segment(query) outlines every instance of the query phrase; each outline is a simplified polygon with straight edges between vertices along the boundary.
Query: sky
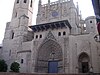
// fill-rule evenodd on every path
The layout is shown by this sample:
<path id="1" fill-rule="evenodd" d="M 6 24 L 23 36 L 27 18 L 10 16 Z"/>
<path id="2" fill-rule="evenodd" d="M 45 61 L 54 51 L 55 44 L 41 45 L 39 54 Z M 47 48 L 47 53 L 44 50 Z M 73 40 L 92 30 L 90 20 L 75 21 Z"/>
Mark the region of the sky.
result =
<path id="1" fill-rule="evenodd" d="M 0 44 L 2 44 L 2 39 L 3 41 L 5 31 L 6 23 L 11 21 L 12 14 L 14 3 L 15 0 L 0 0 L 1 1 L 0 4 Z M 91 0 L 74 0 L 75 6 L 77 1 L 79 5 L 79 8 L 81 12 L 83 19 L 84 19 L 89 16 L 94 16 L 94 13 Z M 35 25 L 35 21 L 37 12 L 35 11 L 37 11 L 38 1 L 39 0 L 35 0 L 34 3 L 33 17 L 34 21 L 33 20 L 32 25 Z M 43 5 L 44 4 L 48 2 L 48 0 L 42 0 Z M 51 0 L 51 2 L 58 1 L 56 0 Z"/>

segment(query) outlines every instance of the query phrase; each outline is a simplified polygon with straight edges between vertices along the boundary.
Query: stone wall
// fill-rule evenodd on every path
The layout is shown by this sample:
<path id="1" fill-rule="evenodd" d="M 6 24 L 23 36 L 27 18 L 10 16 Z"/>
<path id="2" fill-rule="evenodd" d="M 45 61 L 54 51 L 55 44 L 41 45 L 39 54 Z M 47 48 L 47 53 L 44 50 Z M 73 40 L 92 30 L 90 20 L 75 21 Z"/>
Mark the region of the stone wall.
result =
<path id="1" fill-rule="evenodd" d="M 100 73 L 96 73 L 84 74 L 49 74 L 43 73 L 39 74 L 41 73 L 36 74 L 26 73 L 12 73 L 4 72 L 6 73 L 2 72 L 1 71 L 0 75 L 100 75 Z"/>

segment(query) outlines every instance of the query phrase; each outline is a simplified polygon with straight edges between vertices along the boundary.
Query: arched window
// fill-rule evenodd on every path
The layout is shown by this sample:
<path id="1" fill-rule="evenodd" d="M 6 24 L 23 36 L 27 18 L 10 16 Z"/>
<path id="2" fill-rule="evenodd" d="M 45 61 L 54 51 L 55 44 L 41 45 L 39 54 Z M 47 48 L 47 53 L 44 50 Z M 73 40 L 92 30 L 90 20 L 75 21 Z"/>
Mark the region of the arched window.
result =
<path id="1" fill-rule="evenodd" d="M 9 56 L 11 56 L 11 49 L 9 52 Z"/>
<path id="2" fill-rule="evenodd" d="M 40 38 L 42 38 L 42 35 L 40 35 Z"/>
<path id="3" fill-rule="evenodd" d="M 30 7 L 32 7 L 32 0 L 31 1 Z"/>
<path id="4" fill-rule="evenodd" d="M 15 17 L 17 17 L 17 11 L 15 14 Z"/>
<path id="5" fill-rule="evenodd" d="M 24 60 L 22 58 L 21 60 L 21 64 L 23 64 Z"/>
<path id="6" fill-rule="evenodd" d="M 17 3 L 19 3 L 19 0 L 17 0 Z"/>
<path id="7" fill-rule="evenodd" d="M 38 37 L 38 35 L 36 35 L 36 40 Z"/>
<path id="8" fill-rule="evenodd" d="M 64 30 L 63 35 L 66 35 L 66 32 Z"/>
<path id="9" fill-rule="evenodd" d="M 14 33 L 15 32 L 11 31 L 11 39 L 15 38 L 14 37 Z"/>
<path id="10" fill-rule="evenodd" d="M 24 3 L 27 3 L 27 0 L 24 0 Z"/>
<path id="11" fill-rule="evenodd" d="M 58 32 L 58 36 L 61 36 L 61 32 Z"/>

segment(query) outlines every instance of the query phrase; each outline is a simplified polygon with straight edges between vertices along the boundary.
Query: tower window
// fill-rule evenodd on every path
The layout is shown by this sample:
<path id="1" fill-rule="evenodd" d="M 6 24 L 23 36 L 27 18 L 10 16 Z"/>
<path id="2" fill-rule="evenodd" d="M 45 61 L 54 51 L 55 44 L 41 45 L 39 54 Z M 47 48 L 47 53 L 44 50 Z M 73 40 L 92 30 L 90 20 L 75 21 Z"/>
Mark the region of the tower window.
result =
<path id="1" fill-rule="evenodd" d="M 42 35 L 40 35 L 40 38 L 42 38 Z"/>
<path id="2" fill-rule="evenodd" d="M 36 35 L 36 40 L 38 37 L 38 35 Z"/>
<path id="3" fill-rule="evenodd" d="M 15 14 L 15 17 L 17 17 L 17 11 Z"/>
<path id="4" fill-rule="evenodd" d="M 63 35 L 66 35 L 66 32 L 64 30 Z"/>
<path id="5" fill-rule="evenodd" d="M 9 52 L 9 56 L 11 56 L 11 49 Z"/>
<path id="6" fill-rule="evenodd" d="M 89 22 L 92 23 L 92 21 Z"/>
<path id="7" fill-rule="evenodd" d="M 26 1 L 28 0 L 24 0 L 24 3 L 28 2 Z"/>
<path id="8" fill-rule="evenodd" d="M 19 0 L 17 0 L 17 3 L 19 3 Z"/>
<path id="9" fill-rule="evenodd" d="M 58 32 L 58 36 L 61 36 L 61 32 Z"/>
<path id="10" fill-rule="evenodd" d="M 23 64 L 24 60 L 22 58 L 21 60 L 21 64 Z"/>
<path id="11" fill-rule="evenodd" d="M 14 32 L 12 31 L 11 39 L 15 38 L 14 37 Z"/>
<path id="12" fill-rule="evenodd" d="M 32 7 L 32 0 L 31 1 L 30 7 Z"/>

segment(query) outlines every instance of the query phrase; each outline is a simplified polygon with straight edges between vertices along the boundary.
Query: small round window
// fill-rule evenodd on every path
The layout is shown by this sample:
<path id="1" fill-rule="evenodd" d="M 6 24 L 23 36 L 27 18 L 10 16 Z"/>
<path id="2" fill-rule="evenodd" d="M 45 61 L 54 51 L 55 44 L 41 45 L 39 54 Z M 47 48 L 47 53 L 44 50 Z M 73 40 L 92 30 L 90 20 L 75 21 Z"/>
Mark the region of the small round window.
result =
<path id="1" fill-rule="evenodd" d="M 92 23 L 92 21 L 89 22 Z"/>

